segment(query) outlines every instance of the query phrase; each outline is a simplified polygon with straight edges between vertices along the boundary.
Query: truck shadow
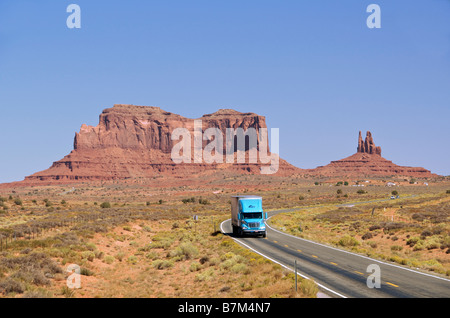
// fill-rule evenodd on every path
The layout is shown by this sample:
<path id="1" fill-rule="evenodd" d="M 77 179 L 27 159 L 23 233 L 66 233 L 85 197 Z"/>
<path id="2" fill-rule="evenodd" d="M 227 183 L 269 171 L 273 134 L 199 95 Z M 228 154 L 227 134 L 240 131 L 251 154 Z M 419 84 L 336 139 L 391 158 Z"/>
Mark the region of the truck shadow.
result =
<path id="1" fill-rule="evenodd" d="M 221 233 L 235 239 L 244 239 L 242 238 L 249 239 L 260 239 L 264 238 L 260 235 L 243 235 L 233 234 L 233 232 L 224 232 L 218 231 L 216 232 L 215 232 L 211 235 L 215 236 L 220 233 Z"/>

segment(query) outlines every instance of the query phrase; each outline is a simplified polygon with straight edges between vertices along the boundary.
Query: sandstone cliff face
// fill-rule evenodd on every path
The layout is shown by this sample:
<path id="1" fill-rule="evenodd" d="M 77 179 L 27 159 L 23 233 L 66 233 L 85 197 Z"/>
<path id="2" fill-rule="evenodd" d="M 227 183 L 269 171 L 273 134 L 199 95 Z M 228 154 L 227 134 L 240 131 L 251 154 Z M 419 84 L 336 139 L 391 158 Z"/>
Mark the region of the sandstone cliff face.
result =
<path id="1" fill-rule="evenodd" d="M 111 148 L 115 148 L 136 150 L 140 149 L 151 150 L 159 150 L 163 153 L 170 154 L 175 142 L 171 140 L 171 135 L 174 130 L 178 128 L 185 128 L 189 130 L 193 136 L 194 123 L 193 119 L 186 118 L 179 115 L 164 111 L 157 107 L 138 106 L 128 105 L 115 105 L 113 108 L 105 109 L 100 116 L 98 126 L 94 127 L 85 125 L 82 125 L 80 132 L 75 134 L 74 147 L 74 151 L 83 150 L 89 150 Z M 242 128 L 246 130 L 254 127 L 257 131 L 261 128 L 266 128 L 265 117 L 252 113 L 241 113 L 233 110 L 223 109 L 212 114 L 208 114 L 197 119 L 202 121 L 202 125 L 203 130 L 210 128 L 218 128 L 225 133 L 227 128 Z"/>
<path id="2" fill-rule="evenodd" d="M 73 151 L 62 159 L 53 163 L 50 168 L 27 177 L 25 181 L 31 182 L 40 181 L 52 182 L 67 181 L 112 180 L 132 178 L 146 178 L 160 174 L 175 175 L 179 176 L 197 174 L 207 171 L 227 170 L 237 172 L 260 174 L 260 163 L 239 163 L 228 164 L 186 163 L 176 164 L 172 161 L 171 152 L 178 140 L 172 141 L 172 132 L 178 128 L 186 128 L 191 134 L 193 144 L 194 132 L 194 120 L 165 111 L 157 107 L 126 105 L 114 105 L 113 108 L 105 109 L 99 117 L 99 124 L 95 127 L 82 125 L 80 131 L 75 134 Z M 202 130 L 209 128 L 219 128 L 223 133 L 228 128 L 242 128 L 246 130 L 253 127 L 258 133 L 260 128 L 266 128 L 265 117 L 252 113 L 242 113 L 227 109 L 222 109 L 212 114 L 208 114 L 197 119 L 202 121 Z M 287 174 L 299 173 L 301 170 L 280 159 L 279 174 Z M 203 148 L 210 141 L 203 140 Z M 224 154 L 226 147 L 224 143 Z"/>

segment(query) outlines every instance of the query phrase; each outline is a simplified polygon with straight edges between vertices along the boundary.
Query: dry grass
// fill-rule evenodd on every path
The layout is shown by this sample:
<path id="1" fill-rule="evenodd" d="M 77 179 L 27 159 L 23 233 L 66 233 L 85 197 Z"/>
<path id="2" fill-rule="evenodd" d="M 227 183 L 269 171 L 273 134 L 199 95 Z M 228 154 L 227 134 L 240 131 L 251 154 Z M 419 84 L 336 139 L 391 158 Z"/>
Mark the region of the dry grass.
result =
<path id="1" fill-rule="evenodd" d="M 208 177 L 167 180 L 156 179 L 113 182 L 96 185 L 78 184 L 76 188 L 60 186 L 9 189 L 0 189 L 0 239 L 2 243 L 0 254 L 0 294 L 4 297 L 221 297 L 226 298 L 249 297 L 315 297 L 318 287 L 311 281 L 300 280 L 298 294 L 293 290 L 294 280 L 293 274 L 234 243 L 231 239 L 218 233 L 220 221 L 229 218 L 230 195 L 239 194 L 263 195 L 265 210 L 301 207 L 309 207 L 296 213 L 278 215 L 273 221 L 274 225 L 292 234 L 349 248 L 368 255 L 449 274 L 448 201 L 450 197 L 446 192 L 450 187 L 446 182 L 430 183 L 429 187 L 409 185 L 406 181 L 396 180 L 406 185 L 396 188 L 402 196 L 417 195 L 413 198 L 358 205 L 353 208 L 337 209 L 334 205 L 360 201 L 378 200 L 389 197 L 392 189 L 384 186 L 384 180 L 374 180 L 364 185 L 365 194 L 356 193 L 362 187 L 351 187 L 358 180 L 348 180 L 349 186 L 336 185 L 338 181 L 308 180 L 293 178 L 241 175 L 218 175 Z M 65 267 L 70 264 L 79 264 L 82 271 L 81 289 L 67 289 Z M 101 208 L 102 202 L 109 202 L 111 207 Z M 196 224 L 192 219 L 194 214 L 200 217 Z M 375 216 L 370 214 L 375 206 Z"/>

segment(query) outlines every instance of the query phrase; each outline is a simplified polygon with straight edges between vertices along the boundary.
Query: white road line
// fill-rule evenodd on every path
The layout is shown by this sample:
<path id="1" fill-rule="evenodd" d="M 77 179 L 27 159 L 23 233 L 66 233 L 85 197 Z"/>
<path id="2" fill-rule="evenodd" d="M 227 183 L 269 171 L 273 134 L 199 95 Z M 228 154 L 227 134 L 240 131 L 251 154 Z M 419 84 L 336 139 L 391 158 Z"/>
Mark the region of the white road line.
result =
<path id="1" fill-rule="evenodd" d="M 294 272 L 294 270 L 283 264 L 256 250 L 239 240 L 230 236 L 231 238 L 247 248 L 258 254 L 271 261 L 283 267 L 284 268 Z M 342 298 L 347 298 L 347 297 L 341 294 L 336 292 L 325 286 L 316 282 L 315 282 L 319 287 L 332 293 Z M 226 234 L 223 228 L 223 224 L 228 221 L 230 221 L 230 219 L 222 222 L 220 226 L 222 233 Z M 297 272 L 297 275 L 301 276 L 303 278 L 308 279 L 312 279 L 302 274 Z"/>

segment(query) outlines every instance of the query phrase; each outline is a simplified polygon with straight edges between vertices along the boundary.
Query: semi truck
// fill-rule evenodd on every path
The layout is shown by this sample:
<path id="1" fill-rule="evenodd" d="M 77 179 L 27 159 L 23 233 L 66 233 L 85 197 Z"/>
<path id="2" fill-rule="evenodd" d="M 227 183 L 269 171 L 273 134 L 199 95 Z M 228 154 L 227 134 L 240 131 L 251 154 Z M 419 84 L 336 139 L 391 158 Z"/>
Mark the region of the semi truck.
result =
<path id="1" fill-rule="evenodd" d="M 267 219 L 267 213 L 263 213 L 262 201 L 262 197 L 258 196 L 231 196 L 231 220 L 233 231 L 233 235 L 239 236 L 250 235 L 259 235 L 266 237 L 265 219 Z"/>

